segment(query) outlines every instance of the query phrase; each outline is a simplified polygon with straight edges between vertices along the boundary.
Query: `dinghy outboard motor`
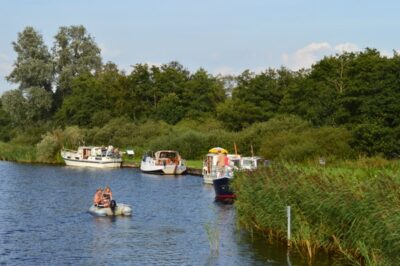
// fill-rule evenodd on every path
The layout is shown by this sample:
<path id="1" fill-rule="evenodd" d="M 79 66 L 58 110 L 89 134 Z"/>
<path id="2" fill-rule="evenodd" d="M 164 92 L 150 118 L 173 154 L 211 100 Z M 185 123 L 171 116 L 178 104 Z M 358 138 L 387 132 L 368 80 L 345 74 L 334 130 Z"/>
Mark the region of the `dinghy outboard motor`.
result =
<path id="1" fill-rule="evenodd" d="M 111 200 L 110 205 L 110 207 L 113 213 L 114 213 L 117 206 L 116 201 L 115 200 Z"/>

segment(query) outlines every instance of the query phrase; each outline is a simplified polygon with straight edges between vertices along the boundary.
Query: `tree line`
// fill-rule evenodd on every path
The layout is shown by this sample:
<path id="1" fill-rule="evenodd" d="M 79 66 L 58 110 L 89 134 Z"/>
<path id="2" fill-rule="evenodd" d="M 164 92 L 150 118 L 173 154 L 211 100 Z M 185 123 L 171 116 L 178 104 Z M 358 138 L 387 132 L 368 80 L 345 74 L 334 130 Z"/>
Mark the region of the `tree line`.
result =
<path id="1" fill-rule="evenodd" d="M 299 124 L 305 123 L 311 127 L 298 131 L 297 123 L 280 132 L 282 144 L 299 142 L 298 136 L 321 139 L 331 137 L 333 131 L 346 136 L 346 142 L 356 154 L 371 156 L 380 154 L 390 158 L 397 158 L 400 154 L 400 55 L 395 52 L 392 57 L 383 56 L 375 49 L 367 48 L 360 52 L 349 52 L 325 57 L 310 68 L 293 71 L 283 67 L 279 69 L 269 69 L 257 74 L 247 70 L 236 76 L 213 75 L 201 68 L 191 73 L 177 61 L 158 66 L 143 64 L 135 64 L 129 74 L 122 71 L 112 62 L 103 63 L 99 47 L 84 26 L 60 27 L 51 49 L 47 47 L 38 31 L 31 27 L 26 27 L 12 44 L 17 56 L 12 71 L 7 77 L 8 81 L 16 84 L 18 88 L 7 91 L 1 96 L 0 125 L 0 139 L 6 142 L 10 141 L 34 144 L 39 143 L 45 133 L 73 126 L 89 131 L 103 128 L 115 124 L 115 119 L 142 126 L 150 121 L 162 121 L 155 124 L 161 127 L 172 127 L 184 124 L 196 131 L 197 123 L 219 124 L 219 130 L 227 131 L 228 136 L 253 131 L 262 124 L 276 125 L 275 121 L 283 117 L 283 121 L 295 121 Z M 264 142 L 265 149 L 273 150 L 276 143 L 265 146 L 272 139 L 278 141 L 276 134 L 270 134 L 259 146 Z M 326 140 L 326 145 L 336 145 Z"/>

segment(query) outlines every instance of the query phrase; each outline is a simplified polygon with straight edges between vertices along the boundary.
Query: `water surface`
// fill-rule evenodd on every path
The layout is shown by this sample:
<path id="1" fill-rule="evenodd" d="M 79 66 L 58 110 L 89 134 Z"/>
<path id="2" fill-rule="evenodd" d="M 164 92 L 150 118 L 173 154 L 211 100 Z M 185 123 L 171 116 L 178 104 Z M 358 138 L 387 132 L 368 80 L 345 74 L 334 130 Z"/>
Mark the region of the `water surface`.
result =
<path id="1" fill-rule="evenodd" d="M 0 162 L 0 242 L 0 264 L 15 265 L 63 265 L 67 264 L 86 265 L 289 265 L 303 265 L 300 257 L 294 254 L 288 262 L 285 247 L 267 244 L 266 240 L 251 238 L 248 234 L 236 229 L 234 206 L 214 203 L 214 193 L 211 186 L 203 185 L 201 177 L 190 175 L 175 177 L 144 174 L 134 169 L 90 169 Z M 133 207 L 133 217 L 93 217 L 88 212 L 96 187 L 110 186 L 117 202 L 129 204 Z"/>

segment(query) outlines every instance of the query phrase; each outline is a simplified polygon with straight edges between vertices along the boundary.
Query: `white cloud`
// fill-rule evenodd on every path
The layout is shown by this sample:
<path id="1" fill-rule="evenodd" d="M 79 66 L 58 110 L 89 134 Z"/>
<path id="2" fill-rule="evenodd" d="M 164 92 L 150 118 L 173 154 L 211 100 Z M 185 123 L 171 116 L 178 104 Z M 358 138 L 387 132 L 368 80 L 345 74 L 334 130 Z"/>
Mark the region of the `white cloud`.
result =
<path id="1" fill-rule="evenodd" d="M 298 50 L 292 54 L 284 53 L 282 57 L 284 65 L 292 69 L 297 70 L 301 68 L 308 68 L 325 54 L 329 53 L 333 50 L 330 44 L 326 42 L 321 43 L 312 43 Z"/>
<path id="2" fill-rule="evenodd" d="M 164 64 L 163 63 L 157 62 L 149 62 L 149 61 L 144 64 L 146 64 L 150 67 L 154 66 L 156 67 L 160 67 Z"/>
<path id="3" fill-rule="evenodd" d="M 355 44 L 349 42 L 345 43 L 338 44 L 334 46 L 326 42 L 322 42 L 320 43 L 311 43 L 304 47 L 298 50 L 291 54 L 285 52 L 282 56 L 282 59 L 285 66 L 291 69 L 296 70 L 303 68 L 308 68 L 319 60 L 325 56 L 332 55 L 339 53 L 348 52 L 353 52 L 360 51 L 359 47 Z"/>
<path id="4" fill-rule="evenodd" d="M 217 68 L 212 71 L 214 75 L 219 75 L 217 74 L 224 75 L 238 75 L 239 73 L 240 72 L 236 70 L 231 67 L 227 66 L 222 66 Z"/>
<path id="5" fill-rule="evenodd" d="M 351 43 L 341 43 L 343 44 L 339 44 L 334 47 L 334 50 L 338 53 L 351 52 L 355 52 L 360 51 L 359 47 L 355 44 Z"/>
<path id="6" fill-rule="evenodd" d="M 380 53 L 381 55 L 386 57 L 391 58 L 394 56 L 394 53 L 400 54 L 400 49 L 394 49 L 390 51 L 390 52 L 386 50 L 384 50 L 380 51 Z"/>

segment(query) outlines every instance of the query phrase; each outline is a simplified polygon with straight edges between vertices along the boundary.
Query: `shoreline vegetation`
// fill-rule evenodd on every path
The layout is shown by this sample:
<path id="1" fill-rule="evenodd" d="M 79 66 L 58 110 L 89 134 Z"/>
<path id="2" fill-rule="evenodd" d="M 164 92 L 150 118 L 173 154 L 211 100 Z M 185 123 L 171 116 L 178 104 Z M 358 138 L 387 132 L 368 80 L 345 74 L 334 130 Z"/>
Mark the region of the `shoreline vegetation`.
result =
<path id="1" fill-rule="evenodd" d="M 37 156 L 37 152 L 35 146 L 28 146 L 5 143 L 0 141 L 0 160 L 4 161 L 8 161 L 20 163 L 43 164 L 62 165 L 66 165 L 58 152 L 52 159 L 48 160 L 38 160 Z M 139 156 L 130 157 L 125 155 L 123 158 L 123 163 L 126 163 L 128 165 L 134 165 L 138 168 L 141 160 Z M 202 170 L 202 160 L 186 160 L 186 163 L 189 168 L 193 168 L 195 170 Z"/>
<path id="2" fill-rule="evenodd" d="M 399 265 L 400 258 L 400 162 L 377 159 L 366 158 L 355 161 L 349 161 L 331 166 L 288 164 L 290 163 L 277 163 L 270 167 L 251 172 L 242 172 L 235 175 L 233 186 L 237 196 L 236 205 L 238 225 L 252 232 L 257 232 L 272 240 L 287 242 L 287 219 L 285 211 L 286 206 L 291 206 L 292 228 L 291 246 L 302 251 L 308 257 L 311 263 L 316 252 L 321 251 L 328 252 L 338 262 L 354 265 Z"/>

